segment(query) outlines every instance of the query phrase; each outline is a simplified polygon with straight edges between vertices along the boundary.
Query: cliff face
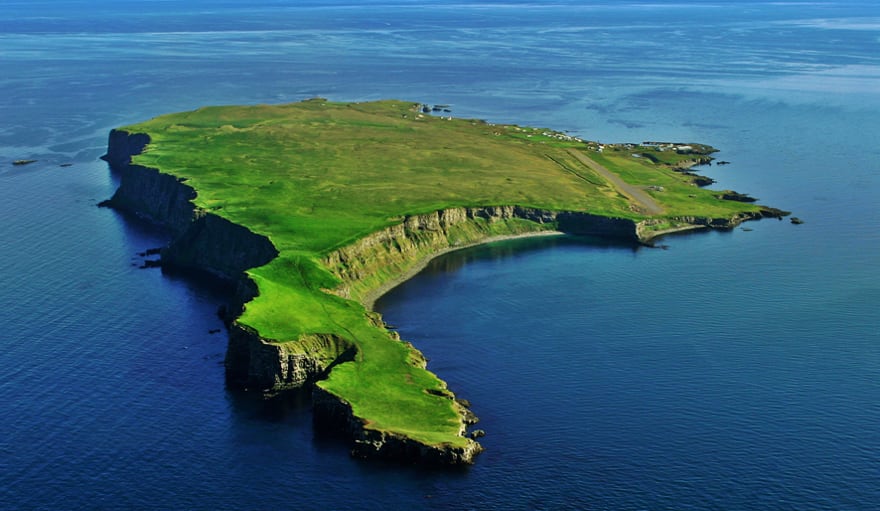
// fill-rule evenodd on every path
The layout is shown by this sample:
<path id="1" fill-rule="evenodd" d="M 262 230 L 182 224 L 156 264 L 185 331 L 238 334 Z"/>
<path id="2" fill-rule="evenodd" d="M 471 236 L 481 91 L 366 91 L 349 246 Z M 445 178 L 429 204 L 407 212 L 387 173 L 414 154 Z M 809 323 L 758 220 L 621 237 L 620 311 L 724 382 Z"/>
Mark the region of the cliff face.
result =
<path id="1" fill-rule="evenodd" d="M 381 290 L 389 282 L 417 267 L 426 260 L 445 250 L 471 245 L 498 236 L 516 235 L 551 230 L 580 235 L 593 235 L 638 242 L 637 224 L 631 220 L 610 218 L 576 212 L 561 212 L 516 206 L 492 206 L 490 207 L 452 208 L 420 215 L 405 216 L 400 223 L 378 231 L 333 252 L 323 259 L 322 263 L 337 275 L 344 284 L 333 291 L 345 297 L 360 300 L 368 304 L 374 298 L 375 290 Z"/>
<path id="2" fill-rule="evenodd" d="M 271 343 L 263 339 L 252 329 L 234 322 L 229 325 L 229 342 L 226 357 L 227 381 L 237 387 L 272 393 L 298 388 L 312 383 L 325 376 L 334 365 L 354 359 L 355 351 L 354 347 L 343 339 L 330 335 L 316 334 L 305 336 L 294 343 Z"/>
<path id="3" fill-rule="evenodd" d="M 276 257 L 279 253 L 267 237 L 258 235 L 243 227 L 213 214 L 197 214 L 181 234 L 175 238 L 169 246 L 162 251 L 163 264 L 169 264 L 175 267 L 205 271 L 228 280 L 239 279 L 247 269 L 264 265 Z"/>
<path id="4" fill-rule="evenodd" d="M 162 265 L 206 272 L 233 282 L 240 278 L 245 270 L 265 264 L 277 256 L 278 252 L 268 238 L 254 233 L 225 219 L 195 207 L 192 201 L 196 196 L 196 192 L 182 180 L 160 172 L 156 169 L 131 164 L 131 157 L 141 152 L 149 141 L 149 136 L 142 134 L 131 134 L 115 129 L 110 135 L 106 159 L 121 176 L 120 186 L 106 204 L 170 228 L 174 239 L 162 252 Z"/>
<path id="5" fill-rule="evenodd" d="M 464 245 L 492 236 L 555 229 L 569 234 L 602 236 L 637 241 L 636 223 L 630 220 L 610 218 L 576 212 L 560 212 L 516 206 L 493 206 L 472 208 L 454 208 L 432 212 L 428 214 L 405 216 L 400 223 L 371 234 L 328 255 L 323 262 L 345 281 L 360 280 L 370 272 L 365 267 L 367 260 L 375 261 L 368 266 L 382 266 L 410 259 L 423 248 L 436 250 Z M 514 223 L 509 220 L 524 220 L 530 223 Z"/>
<path id="6" fill-rule="evenodd" d="M 121 178 L 119 187 L 111 199 L 104 204 L 164 226 L 170 229 L 174 236 L 178 236 L 184 232 L 195 219 L 204 214 L 195 208 L 191 201 L 196 197 L 195 191 L 173 176 L 162 174 L 156 169 L 129 164 L 131 156 L 130 154 L 125 164 L 119 165 L 118 155 L 123 149 L 116 147 L 115 152 L 118 156 L 110 166 L 119 173 Z M 116 140 L 121 142 L 120 137 L 116 136 Z"/>
<path id="7" fill-rule="evenodd" d="M 108 152 L 101 158 L 109 163 L 114 170 L 122 169 L 130 164 L 132 156 L 141 153 L 150 141 L 150 137 L 143 133 L 130 133 L 126 131 L 114 129 L 110 131 L 108 142 Z"/>
<path id="8" fill-rule="evenodd" d="M 115 130 L 109 135 L 108 152 L 104 157 L 121 177 L 120 186 L 106 205 L 164 226 L 171 230 L 172 240 L 162 251 L 162 267 L 207 273 L 237 285 L 236 302 L 228 319 L 230 334 L 226 360 L 228 380 L 235 385 L 266 391 L 276 391 L 303 385 L 320 377 L 340 354 L 345 353 L 348 347 L 332 340 L 322 340 L 311 343 L 320 356 L 311 356 L 306 352 L 292 352 L 291 347 L 267 342 L 254 332 L 234 322 L 234 317 L 241 313 L 241 306 L 256 296 L 257 288 L 243 272 L 248 269 L 266 264 L 279 254 L 270 240 L 230 221 L 196 208 L 192 202 L 197 193 L 183 181 L 154 169 L 131 164 L 131 157 L 141 152 L 150 141 L 147 135 Z"/>

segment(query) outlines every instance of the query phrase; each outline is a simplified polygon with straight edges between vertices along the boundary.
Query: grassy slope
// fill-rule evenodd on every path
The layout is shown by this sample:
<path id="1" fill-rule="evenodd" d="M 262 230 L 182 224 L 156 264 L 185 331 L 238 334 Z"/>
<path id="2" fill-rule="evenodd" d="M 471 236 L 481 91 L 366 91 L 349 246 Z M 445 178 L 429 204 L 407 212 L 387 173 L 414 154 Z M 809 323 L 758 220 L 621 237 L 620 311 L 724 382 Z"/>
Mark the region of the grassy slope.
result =
<path id="1" fill-rule="evenodd" d="M 188 180 L 198 193 L 196 205 L 269 237 L 281 253 L 275 261 L 250 271 L 262 294 L 248 305 L 239 321 L 258 330 L 264 338 L 287 343 L 306 333 L 333 333 L 355 342 L 359 347 L 358 363 L 339 365 L 321 386 L 349 400 L 357 414 L 370 420 L 373 427 L 404 432 L 427 443 L 464 443 L 457 435 L 459 425 L 452 401 L 427 394 L 424 389 L 441 389 L 444 384 L 431 373 L 408 363 L 412 351 L 369 322 L 361 305 L 323 292 L 339 283 L 318 261 L 321 257 L 369 233 L 398 222 L 402 216 L 458 206 L 517 205 L 558 210 L 571 210 L 638 219 L 624 198 L 564 150 L 570 147 L 586 148 L 584 144 L 545 135 L 546 130 L 495 125 L 480 121 L 439 118 L 420 114 L 413 103 L 395 101 L 349 104 L 313 100 L 288 106 L 213 107 L 162 116 L 124 129 L 151 135 L 152 142 L 136 162 Z M 589 155 L 633 184 L 664 186 L 654 195 L 670 215 L 726 216 L 755 206 L 715 199 L 710 192 L 690 186 L 685 178 L 645 159 L 608 151 Z"/>

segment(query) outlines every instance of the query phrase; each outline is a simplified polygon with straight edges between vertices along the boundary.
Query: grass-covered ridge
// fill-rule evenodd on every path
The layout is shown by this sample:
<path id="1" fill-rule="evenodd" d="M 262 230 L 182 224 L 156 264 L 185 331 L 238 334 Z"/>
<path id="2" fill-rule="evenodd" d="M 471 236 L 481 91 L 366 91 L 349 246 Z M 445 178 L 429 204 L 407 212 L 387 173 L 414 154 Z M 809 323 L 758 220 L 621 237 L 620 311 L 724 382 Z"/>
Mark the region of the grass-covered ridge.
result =
<path id="1" fill-rule="evenodd" d="M 716 193 L 693 186 L 689 177 L 671 169 L 689 157 L 660 146 L 598 146 L 550 130 L 426 115 L 412 102 L 335 103 L 317 99 L 288 105 L 212 107 L 166 115 L 122 129 L 134 133 L 147 133 L 152 141 L 133 162 L 184 179 L 197 191 L 196 206 L 268 237 L 281 253 L 271 263 L 248 271 L 261 294 L 248 305 L 238 321 L 258 331 L 263 338 L 282 343 L 293 343 L 306 334 L 333 334 L 358 347 L 355 362 L 338 365 L 320 386 L 350 402 L 355 414 L 367 420 L 370 428 L 401 433 L 426 443 L 464 445 L 456 403 L 442 397 L 443 382 L 414 362 L 412 349 L 372 322 L 362 304 L 326 292 L 340 282 L 320 261 L 330 253 L 380 229 L 399 223 L 404 216 L 458 207 L 512 205 L 558 211 L 581 211 L 606 216 L 642 220 L 647 210 L 634 193 L 647 194 L 662 213 L 653 213 L 664 227 L 675 224 L 675 216 L 727 218 L 741 212 L 757 211 L 760 206 L 715 198 Z M 515 221 L 508 226 L 486 228 L 491 234 L 529 230 Z M 604 171 L 614 172 L 633 191 L 609 180 Z M 481 236 L 480 225 L 461 236 Z M 712 148 L 698 147 L 702 155 Z M 598 172 L 584 161 L 602 168 Z"/>

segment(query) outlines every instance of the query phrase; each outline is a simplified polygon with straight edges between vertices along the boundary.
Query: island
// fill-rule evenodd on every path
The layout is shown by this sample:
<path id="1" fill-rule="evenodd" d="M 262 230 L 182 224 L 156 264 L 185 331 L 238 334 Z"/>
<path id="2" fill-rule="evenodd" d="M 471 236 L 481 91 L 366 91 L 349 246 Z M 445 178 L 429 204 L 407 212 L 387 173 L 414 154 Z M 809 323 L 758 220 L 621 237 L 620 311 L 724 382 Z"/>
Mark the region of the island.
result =
<path id="1" fill-rule="evenodd" d="M 744 199 L 743 194 L 701 188 L 711 180 L 689 171 L 695 164 L 711 164 L 714 148 L 696 143 L 658 142 L 603 144 L 554 130 L 447 116 L 448 108 L 434 109 L 420 103 L 392 100 L 357 103 L 333 102 L 318 98 L 291 104 L 211 107 L 166 115 L 111 131 L 105 158 L 120 177 L 120 187 L 104 204 L 167 226 L 172 241 L 160 251 L 162 267 L 210 275 L 233 284 L 235 297 L 226 314 L 229 338 L 225 364 L 228 384 L 271 395 L 303 387 L 312 388 L 315 424 L 345 432 L 355 456 L 444 465 L 470 464 L 482 448 L 475 440 L 483 431 L 467 431 L 477 421 L 466 400 L 460 399 L 429 369 L 421 352 L 388 327 L 371 307 L 375 299 L 442 252 L 506 237 L 559 233 L 606 237 L 646 244 L 665 233 L 702 228 L 730 229 L 747 220 L 788 214 Z"/>

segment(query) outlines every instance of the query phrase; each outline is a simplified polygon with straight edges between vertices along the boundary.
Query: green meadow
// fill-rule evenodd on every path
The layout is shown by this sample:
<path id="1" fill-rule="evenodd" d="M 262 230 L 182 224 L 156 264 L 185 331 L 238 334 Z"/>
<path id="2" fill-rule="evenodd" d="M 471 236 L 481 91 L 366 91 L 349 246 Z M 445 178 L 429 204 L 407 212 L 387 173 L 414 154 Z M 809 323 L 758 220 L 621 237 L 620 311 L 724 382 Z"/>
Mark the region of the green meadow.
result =
<path id="1" fill-rule="evenodd" d="M 247 304 L 239 322 L 257 330 L 263 338 L 280 343 L 295 343 L 306 334 L 336 334 L 357 347 L 355 361 L 338 365 L 318 385 L 348 401 L 356 414 L 372 428 L 401 433 L 426 443 L 464 445 L 456 403 L 444 396 L 444 382 L 418 364 L 419 354 L 375 323 L 361 303 L 326 292 L 342 284 L 320 261 L 328 254 L 378 230 L 401 222 L 404 216 L 455 207 L 512 205 L 562 211 L 578 211 L 639 221 L 646 218 L 613 184 L 578 160 L 571 151 L 579 151 L 632 186 L 645 190 L 663 209 L 656 225 L 675 225 L 674 217 L 730 217 L 740 212 L 760 210 L 759 205 L 716 199 L 716 192 L 694 186 L 689 177 L 672 169 L 692 157 L 656 147 L 614 145 L 598 150 L 596 145 L 548 129 L 494 124 L 480 120 L 450 118 L 426 114 L 413 102 L 337 103 L 316 99 L 288 105 L 211 107 L 163 116 L 122 129 L 150 134 L 151 143 L 133 162 L 185 179 L 197 191 L 196 206 L 268 237 L 281 254 L 275 260 L 247 272 L 259 287 L 259 296 Z M 553 228 L 514 220 L 500 225 L 477 224 L 461 227 L 463 237 L 478 240 L 481 235 L 517 233 Z M 712 151 L 710 147 L 693 145 L 704 155 Z M 375 282 L 391 279 L 395 275 L 381 275 Z"/>

